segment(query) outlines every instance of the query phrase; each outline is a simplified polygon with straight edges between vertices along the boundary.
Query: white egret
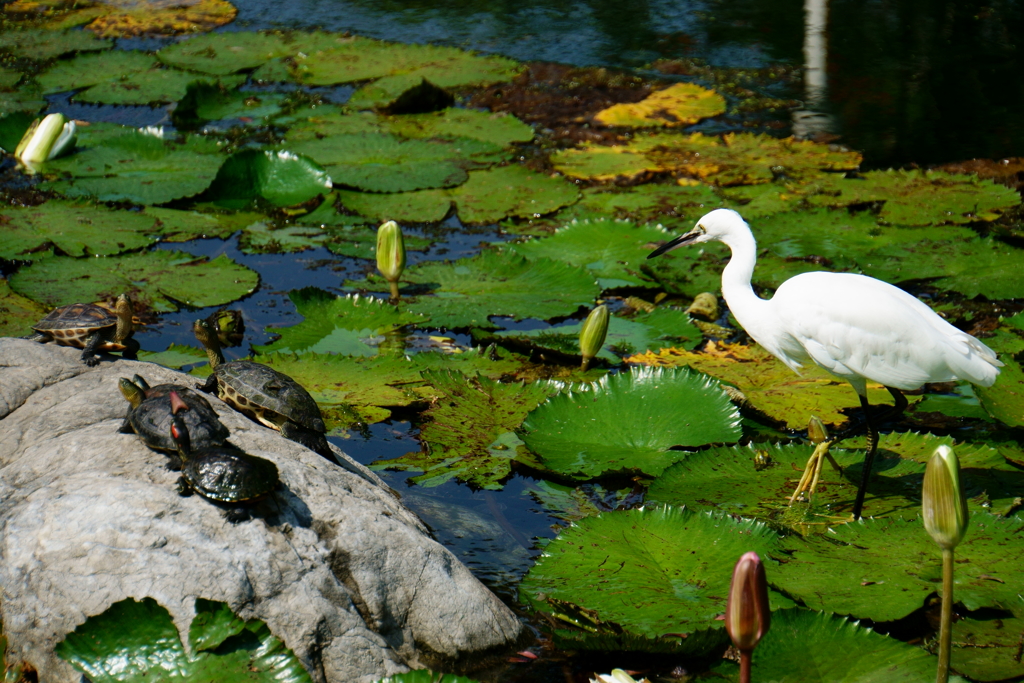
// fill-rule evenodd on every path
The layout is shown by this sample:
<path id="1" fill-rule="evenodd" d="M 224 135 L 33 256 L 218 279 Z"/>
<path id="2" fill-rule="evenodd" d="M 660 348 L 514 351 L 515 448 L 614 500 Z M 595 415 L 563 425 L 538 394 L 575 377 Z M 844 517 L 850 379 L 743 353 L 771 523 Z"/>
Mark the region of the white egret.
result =
<path id="1" fill-rule="evenodd" d="M 692 231 L 671 240 L 651 253 L 649 259 L 681 246 L 714 241 L 724 242 L 733 254 L 722 274 L 722 293 L 736 320 L 752 338 L 796 373 L 810 361 L 850 383 L 860 398 L 867 427 L 869 446 L 853 511 L 855 519 L 859 518 L 879 436 L 871 422 L 866 387 L 868 380 L 884 385 L 894 397 L 899 413 L 908 405 L 900 390 L 915 390 L 927 382 L 965 380 L 980 386 L 991 386 L 999 373 L 1000 362 L 993 351 L 977 339 L 949 324 L 917 298 L 888 283 L 864 275 L 826 272 L 803 273 L 784 282 L 769 301 L 756 296 L 750 284 L 756 259 L 756 242 L 745 220 L 734 210 L 717 209 L 703 216 Z"/>

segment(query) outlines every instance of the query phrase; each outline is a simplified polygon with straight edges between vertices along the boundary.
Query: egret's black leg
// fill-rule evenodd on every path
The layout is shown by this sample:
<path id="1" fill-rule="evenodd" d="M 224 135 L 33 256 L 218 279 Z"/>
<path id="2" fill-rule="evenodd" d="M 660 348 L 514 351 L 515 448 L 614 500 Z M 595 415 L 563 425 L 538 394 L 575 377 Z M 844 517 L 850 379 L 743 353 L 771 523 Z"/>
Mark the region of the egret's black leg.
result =
<path id="1" fill-rule="evenodd" d="M 865 396 L 859 396 L 864 415 L 865 424 L 867 432 L 868 449 L 863 463 L 862 480 L 854 503 L 853 516 L 855 520 L 860 518 L 867 486 L 869 480 L 878 442 L 879 436 L 871 421 L 869 404 Z"/>

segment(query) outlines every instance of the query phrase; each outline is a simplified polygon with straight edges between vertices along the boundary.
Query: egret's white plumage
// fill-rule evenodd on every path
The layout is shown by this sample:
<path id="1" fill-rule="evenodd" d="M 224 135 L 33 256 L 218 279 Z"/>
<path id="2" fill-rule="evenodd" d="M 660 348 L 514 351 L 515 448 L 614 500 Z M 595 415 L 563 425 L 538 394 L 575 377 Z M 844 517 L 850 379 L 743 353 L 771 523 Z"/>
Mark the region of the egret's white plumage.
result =
<path id="1" fill-rule="evenodd" d="M 850 383 L 866 405 L 866 385 L 869 380 L 895 389 L 913 390 L 928 382 L 963 380 L 982 386 L 992 386 L 1002 364 L 993 351 L 976 338 L 953 327 L 915 297 L 888 283 L 864 275 L 818 272 L 799 274 L 783 283 L 771 299 L 760 299 L 750 285 L 756 258 L 756 242 L 745 220 L 735 211 L 718 208 L 701 218 L 694 229 L 654 251 L 649 258 L 683 245 L 720 241 L 729 246 L 733 254 L 722 275 L 722 293 L 734 317 L 752 338 L 797 373 L 810 361 Z M 854 515 L 858 516 L 864 490 L 860 491 Z M 865 467 L 865 481 L 873 452 L 871 448 Z"/>

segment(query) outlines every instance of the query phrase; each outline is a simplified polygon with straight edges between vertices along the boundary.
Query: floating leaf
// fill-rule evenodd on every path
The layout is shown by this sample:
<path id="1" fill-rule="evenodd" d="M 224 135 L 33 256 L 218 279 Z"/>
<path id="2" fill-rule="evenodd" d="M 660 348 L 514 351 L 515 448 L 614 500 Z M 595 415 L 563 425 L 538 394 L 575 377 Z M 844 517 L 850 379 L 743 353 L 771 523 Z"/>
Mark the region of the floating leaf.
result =
<path id="1" fill-rule="evenodd" d="M 272 683 L 308 683 L 312 680 L 296 656 L 259 620 L 243 621 L 234 616 L 226 604 L 196 599 L 196 615 L 189 632 L 191 655 L 186 653 L 170 614 L 153 599 L 147 597 L 139 601 L 129 598 L 115 603 L 102 614 L 90 617 L 62 640 L 55 648 L 56 654 L 87 676 L 94 683 L 118 683 L 156 679 L 173 670 L 184 683 L 215 680 L 231 683 L 246 681 Z"/>
<path id="2" fill-rule="evenodd" d="M 338 195 L 344 207 L 377 222 L 392 220 L 402 223 L 415 222 L 437 222 L 443 220 L 451 208 L 452 200 L 447 191 L 438 189 L 409 192 L 378 194 L 340 190 Z"/>
<path id="3" fill-rule="evenodd" d="M 155 363 L 178 370 L 185 366 L 208 362 L 208 356 L 205 350 L 197 347 L 187 346 L 172 343 L 168 348 L 160 352 L 138 351 L 138 360 Z"/>
<path id="4" fill-rule="evenodd" d="M 141 51 L 113 50 L 94 54 L 81 54 L 71 59 L 56 62 L 51 68 L 36 77 L 45 94 L 85 88 L 106 82 L 124 80 L 132 74 L 153 68 L 159 63 L 152 55 Z"/>
<path id="5" fill-rule="evenodd" d="M 11 337 L 26 336 L 32 334 L 31 327 L 45 316 L 48 310 L 44 307 L 31 300 L 13 292 L 5 279 L 0 279 L 0 337 Z"/>
<path id="6" fill-rule="evenodd" d="M 855 407 L 858 399 L 849 384 L 830 375 L 824 370 L 814 365 L 806 365 L 799 376 L 758 345 L 747 346 L 709 342 L 704 353 L 691 352 L 676 348 L 664 349 L 657 353 L 649 352 L 624 359 L 628 362 L 658 367 L 689 367 L 717 378 L 740 389 L 753 407 L 773 419 L 783 422 L 791 429 L 803 429 L 813 414 L 827 424 L 840 424 L 846 421 L 847 417 L 839 412 L 839 407 Z M 868 399 L 874 406 L 891 400 L 887 391 L 879 384 L 868 382 Z"/>
<path id="7" fill-rule="evenodd" d="M 172 119 L 178 127 L 188 129 L 199 128 L 204 122 L 231 119 L 239 119 L 251 123 L 265 122 L 266 119 L 279 113 L 286 98 L 283 93 L 264 93 L 242 92 L 204 81 L 198 81 L 190 84 L 178 103 L 172 114 Z"/>
<path id="8" fill-rule="evenodd" d="M 154 221 L 150 234 L 158 235 L 163 242 L 182 242 L 200 238 L 227 238 L 240 227 L 238 218 L 242 218 L 244 222 L 248 222 L 248 218 L 237 214 L 229 215 L 214 215 L 188 211 L 147 206 L 142 215 L 149 217 Z"/>
<path id="9" fill-rule="evenodd" d="M 509 114 L 485 112 L 471 109 L 448 108 L 441 111 L 428 113 L 386 117 L 381 120 L 382 127 L 393 134 L 409 138 L 472 138 L 503 147 L 516 143 L 526 143 L 532 141 L 534 134 L 533 128 Z"/>
<path id="10" fill-rule="evenodd" d="M 319 140 L 329 137 L 343 135 L 355 135 L 371 133 L 382 133 L 381 118 L 374 113 L 366 112 L 353 112 L 330 105 L 321 105 L 307 116 L 298 116 L 294 122 L 286 118 L 277 119 L 280 122 L 292 124 L 285 134 L 285 140 L 289 143 L 312 140 Z"/>
<path id="11" fill-rule="evenodd" d="M 723 205 L 722 200 L 709 185 L 695 183 L 686 185 L 670 184 L 646 184 L 626 189 L 614 187 L 599 186 L 586 189 L 576 207 L 640 224 L 647 223 L 660 223 L 666 226 L 679 226 L 689 230 L 694 222 L 708 212 Z"/>
<path id="12" fill-rule="evenodd" d="M 415 470 L 424 472 L 411 480 L 422 486 L 433 487 L 455 478 L 475 488 L 501 490 L 503 481 L 511 475 L 511 464 L 517 453 L 515 448 L 499 442 L 499 437 L 517 428 L 528 413 L 558 389 L 547 383 L 505 384 L 482 377 L 468 377 L 457 371 L 434 370 L 424 372 L 423 377 L 437 392 L 437 397 L 423 416 L 426 421 L 420 432 L 423 451 L 384 461 L 378 461 L 373 465 L 402 471 Z"/>
<path id="13" fill-rule="evenodd" d="M 550 159 L 554 168 L 569 177 L 600 181 L 608 181 L 617 179 L 630 180 L 648 172 L 655 172 L 664 170 L 660 164 L 641 153 L 619 146 L 588 145 L 580 149 L 567 149 L 552 154 Z"/>
<path id="14" fill-rule="evenodd" d="M 420 669 L 410 671 L 406 673 L 393 675 L 382 679 L 377 683 L 479 683 L 475 679 L 459 676 L 452 674 L 445 674 L 431 671 L 427 669 Z"/>
<path id="15" fill-rule="evenodd" d="M 0 36 L 0 50 L 5 50 L 19 57 L 40 60 L 52 59 L 68 53 L 105 50 L 113 45 L 112 41 L 98 38 L 93 34 L 80 31 L 56 31 L 41 29 L 32 29 L 14 30 L 8 25 Z M 9 13 L 19 12 L 19 2 L 4 5 L 4 12 Z"/>
<path id="16" fill-rule="evenodd" d="M 537 454 L 545 467 L 560 474 L 578 479 L 590 479 L 604 474 L 639 471 L 657 477 L 670 465 L 685 457 L 685 452 L 671 449 L 676 446 L 701 446 L 709 444 L 734 442 L 740 438 L 739 414 L 717 382 L 702 374 L 685 371 L 635 368 L 629 372 L 603 378 L 595 384 L 578 386 L 547 401 L 529 415 L 519 433 L 529 449 Z"/>
<path id="17" fill-rule="evenodd" d="M 832 683 L 889 683 L 893 681 L 918 681 L 922 683 L 934 681 L 937 659 L 922 649 L 862 627 L 856 623 L 830 614 L 802 609 L 784 609 L 773 613 L 770 629 L 754 650 L 752 668 L 758 679 L 778 683 L 798 683 L 806 681 L 828 681 Z M 712 668 L 713 672 L 729 681 L 739 681 L 738 665 L 724 660 Z M 958 676 L 950 676 L 949 681 L 967 682 Z"/>
<path id="18" fill-rule="evenodd" d="M 579 196 L 577 188 L 563 180 L 544 176 L 517 165 L 511 165 L 480 171 L 471 172 L 466 183 L 449 192 L 458 206 L 459 219 L 466 223 L 493 223 L 509 216 L 539 216 L 576 202 Z"/>
<path id="19" fill-rule="evenodd" d="M 1019 602 L 1013 617 L 1003 616 L 981 620 L 968 618 L 957 619 L 952 626 L 951 668 L 961 672 L 975 681 L 1000 681 L 1024 677 L 1024 664 L 1017 655 L 1020 650 L 1021 635 L 1024 631 L 1024 618 L 1019 617 L 1022 608 Z"/>
<path id="20" fill-rule="evenodd" d="M 433 324 L 449 328 L 479 327 L 490 328 L 489 316 L 510 316 L 517 320 L 529 317 L 544 319 L 573 314 L 581 305 L 590 306 L 599 291 L 599 287 L 583 269 L 545 259 L 531 261 L 510 252 L 487 250 L 475 257 L 450 263 L 424 262 L 406 271 L 405 282 L 429 287 L 434 296 L 421 296 L 408 305 L 411 310 L 428 316 Z"/>
<path id="21" fill-rule="evenodd" d="M 345 104 L 349 107 L 356 110 L 376 109 L 398 114 L 404 113 L 437 111 L 454 103 L 454 99 L 451 94 L 416 73 L 388 76 L 369 83 L 355 92 Z"/>
<path id="22" fill-rule="evenodd" d="M 226 304 L 252 292 L 258 283 L 258 274 L 222 255 L 210 260 L 182 252 L 159 250 L 115 257 L 80 259 L 57 257 L 42 259 L 17 271 L 10 279 L 11 289 L 45 305 L 56 306 L 85 301 L 96 301 L 115 297 L 123 292 L 129 293 L 133 299 L 159 312 L 176 311 L 180 303 L 196 308 Z"/>
<path id="23" fill-rule="evenodd" d="M 767 566 L 768 579 L 772 581 L 781 547 L 777 534 L 760 522 L 666 507 L 613 512 L 585 518 L 563 531 L 551 542 L 519 587 L 520 598 L 543 613 L 570 622 L 575 611 L 586 615 L 589 627 L 599 633 L 623 632 L 651 639 L 672 639 L 704 629 L 721 629 L 730 576 L 727 568 L 739 555 L 752 550 L 758 553 Z M 772 593 L 772 601 L 777 604 L 779 595 Z"/>
<path id="24" fill-rule="evenodd" d="M 662 126 L 674 127 L 693 124 L 705 118 L 716 116 L 725 112 L 726 106 L 724 98 L 716 92 L 691 83 L 678 83 L 663 90 L 658 91 L 637 103 L 618 104 L 598 112 L 594 118 L 596 122 L 609 126 L 645 127 Z"/>
<path id="25" fill-rule="evenodd" d="M 46 255 L 52 246 L 71 256 L 106 256 L 142 248 L 154 242 L 154 218 L 134 212 L 114 211 L 98 205 L 51 200 L 40 205 L 27 207 L 11 206 L 0 208 L 0 223 L 3 227 L 4 238 L 0 244 L 0 258 L 29 260 Z"/>
<path id="26" fill-rule="evenodd" d="M 604 289 L 627 286 L 655 286 L 641 275 L 640 265 L 645 263 L 652 244 L 666 241 L 671 237 L 664 229 L 654 226 L 638 226 L 627 221 L 596 219 L 573 222 L 557 230 L 553 236 L 509 244 L 508 248 L 529 258 L 548 258 L 565 262 L 577 266 L 584 266 L 593 274 Z"/>
<path id="27" fill-rule="evenodd" d="M 384 335 L 396 332 L 407 325 L 425 323 L 425 317 L 398 308 L 379 299 L 355 296 L 338 297 L 323 290 L 308 287 L 288 293 L 289 297 L 304 320 L 296 325 L 267 330 L 280 335 L 279 339 L 268 345 L 255 347 L 259 353 L 281 352 L 286 353 L 338 353 L 344 355 L 372 356 L 377 354 L 377 346 Z"/>
<path id="28" fill-rule="evenodd" d="M 1002 368 L 999 376 L 992 387 L 980 387 L 976 389 L 979 399 L 986 411 L 1001 422 L 1011 427 L 1024 427 L 1024 370 L 1018 360 L 1003 358 L 1006 365 Z"/>
<path id="29" fill-rule="evenodd" d="M 286 253 L 295 253 L 323 246 L 326 240 L 330 239 L 331 235 L 321 228 L 314 226 L 291 226 L 277 227 L 265 221 L 260 221 L 247 226 L 239 238 L 239 246 L 243 252 L 248 254 L 269 253 L 277 254 Z"/>
<path id="30" fill-rule="evenodd" d="M 101 0 L 59 0 L 43 3 L 33 0 L 19 0 L 11 5 L 31 12 L 42 5 L 49 10 L 48 14 L 53 17 L 47 25 L 51 28 L 64 28 L 86 24 L 85 28 L 104 38 L 125 37 L 156 34 L 169 35 L 207 31 L 231 22 L 237 14 L 235 7 L 225 0 L 176 0 L 172 6 L 153 0 L 135 0 L 112 2 Z M 10 4 L 7 11 L 12 11 Z"/>
<path id="31" fill-rule="evenodd" d="M 217 205 L 238 209 L 246 207 L 256 198 L 262 198 L 276 206 L 290 206 L 302 203 L 330 191 L 333 183 L 324 168 L 307 157 L 287 151 L 246 149 L 231 155 L 223 164 L 209 188 L 208 195 Z"/>
<path id="32" fill-rule="evenodd" d="M 200 138 L 192 138 L 182 144 L 164 140 L 159 135 L 128 128 L 101 128 L 100 136 L 91 143 L 86 136 L 81 140 L 79 149 L 72 155 L 47 162 L 46 171 L 70 174 L 71 178 L 50 183 L 51 188 L 70 196 L 94 196 L 101 201 L 115 201 L 126 200 L 142 204 L 157 204 L 197 194 L 207 188 L 215 177 L 223 161 L 216 143 Z"/>
<path id="33" fill-rule="evenodd" d="M 190 39 L 174 43 L 160 50 L 156 55 L 163 63 L 182 69 L 217 75 L 226 75 L 257 67 L 273 58 L 287 55 L 294 51 L 281 35 L 250 32 L 226 32 L 194 36 Z"/>
<path id="34" fill-rule="evenodd" d="M 789 560 L 772 574 L 771 583 L 795 599 L 801 600 L 809 607 L 876 621 L 891 621 L 902 618 L 923 606 L 926 599 L 941 581 L 941 556 L 934 542 L 924 531 L 920 519 L 866 519 L 830 528 L 828 536 L 792 537 L 788 540 Z M 982 512 L 971 515 L 969 533 L 958 547 L 954 594 L 970 611 L 986 607 L 1010 609 L 1017 605 L 1021 563 L 1024 558 L 1024 520 L 1004 519 Z"/>

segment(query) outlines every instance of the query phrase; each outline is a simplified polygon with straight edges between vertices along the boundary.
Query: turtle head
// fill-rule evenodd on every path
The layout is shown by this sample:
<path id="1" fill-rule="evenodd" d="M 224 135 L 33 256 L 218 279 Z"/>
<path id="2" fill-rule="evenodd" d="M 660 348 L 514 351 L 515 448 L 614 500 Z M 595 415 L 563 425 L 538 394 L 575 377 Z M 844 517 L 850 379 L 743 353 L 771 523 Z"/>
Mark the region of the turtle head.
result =
<path id="1" fill-rule="evenodd" d="M 119 389 L 123 396 L 129 403 L 132 409 L 136 408 L 141 404 L 145 397 L 145 389 L 127 378 L 120 378 L 118 382 Z M 134 379 L 139 379 L 137 375 Z"/>
<path id="2" fill-rule="evenodd" d="M 219 339 L 209 320 L 196 319 L 193 324 L 193 331 L 195 336 L 203 345 L 206 349 L 208 355 L 211 368 L 216 369 L 224 360 Z"/>
<path id="3" fill-rule="evenodd" d="M 118 320 L 115 335 L 115 341 L 122 341 L 130 337 L 134 329 L 133 321 L 134 315 L 134 309 L 130 298 L 126 293 L 122 293 L 117 299 L 115 306 L 115 312 Z"/>
<path id="4" fill-rule="evenodd" d="M 176 392 L 172 391 L 170 394 L 170 398 L 172 410 L 172 418 L 170 431 L 171 437 L 177 447 L 179 455 L 183 461 L 187 459 L 191 452 L 190 434 L 181 413 L 189 409 Z"/>

